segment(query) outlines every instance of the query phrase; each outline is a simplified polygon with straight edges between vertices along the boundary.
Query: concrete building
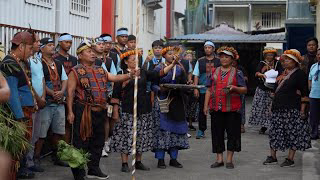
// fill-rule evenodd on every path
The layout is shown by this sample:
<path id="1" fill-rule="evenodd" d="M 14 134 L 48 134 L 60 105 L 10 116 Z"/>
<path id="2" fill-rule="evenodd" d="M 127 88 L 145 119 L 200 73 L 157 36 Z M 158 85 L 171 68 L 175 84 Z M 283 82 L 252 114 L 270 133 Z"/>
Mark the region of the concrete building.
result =
<path id="1" fill-rule="evenodd" d="M 237 29 L 240 29 L 245 32 L 249 31 L 258 30 L 264 30 L 285 27 L 286 13 L 286 0 L 230 0 L 209 0 L 208 11 L 208 22 L 210 26 L 214 26 L 225 22 L 229 25 L 233 26 Z"/>
<path id="2" fill-rule="evenodd" d="M 286 0 L 222 0 L 209 0 L 208 7 L 207 17 L 209 26 L 214 27 L 224 22 L 232 26 L 241 31 L 246 32 L 265 30 L 284 28 L 286 20 Z M 271 46 L 278 49 L 283 49 L 283 43 L 271 43 L 266 46 Z"/>
<path id="3" fill-rule="evenodd" d="M 165 37 L 171 37 L 180 35 L 184 34 L 184 25 L 183 21 L 184 17 L 184 13 L 186 8 L 186 0 L 143 0 L 142 3 L 140 15 L 140 34 L 139 41 L 140 43 L 139 48 L 143 48 L 146 53 L 150 48 L 151 50 L 151 45 L 154 40 L 162 39 Z M 114 24 L 114 30 L 115 30 L 121 27 L 127 27 L 130 34 L 136 35 L 137 7 L 137 0 L 118 0 L 114 4 L 115 8 L 114 17 L 115 15 Z M 111 29 L 105 31 L 114 34 L 114 31 L 110 32 Z"/>
<path id="4" fill-rule="evenodd" d="M 70 53 L 75 54 L 76 48 L 83 37 L 94 37 L 100 35 L 101 31 L 102 5 L 102 0 L 63 0 L 11 0 L 9 1 L 0 1 L 0 40 L 7 48 L 10 47 L 10 41 L 12 37 L 16 32 L 24 30 L 25 28 L 29 28 L 29 23 L 33 29 L 37 30 L 41 38 L 50 36 L 54 38 L 56 34 L 68 32 L 74 36 L 74 42 Z"/>
<path id="5" fill-rule="evenodd" d="M 71 51 L 74 55 L 77 46 L 84 37 L 96 37 L 103 33 L 108 33 L 114 36 L 116 29 L 123 27 L 127 27 L 130 34 L 136 34 L 136 24 L 137 16 L 136 11 L 137 0 L 14 0 L 6 1 L 0 0 L 0 41 L 5 46 L 7 51 L 10 46 L 10 41 L 15 33 L 29 28 L 29 25 L 38 32 L 41 38 L 51 36 L 53 38 L 61 33 L 68 32 L 74 36 L 74 42 Z M 141 35 L 139 38 L 141 45 L 138 46 L 147 52 L 151 47 L 153 41 L 161 38 L 181 35 L 184 34 L 184 14 L 186 7 L 186 0 L 142 0 L 142 7 L 140 13 L 140 29 Z"/>

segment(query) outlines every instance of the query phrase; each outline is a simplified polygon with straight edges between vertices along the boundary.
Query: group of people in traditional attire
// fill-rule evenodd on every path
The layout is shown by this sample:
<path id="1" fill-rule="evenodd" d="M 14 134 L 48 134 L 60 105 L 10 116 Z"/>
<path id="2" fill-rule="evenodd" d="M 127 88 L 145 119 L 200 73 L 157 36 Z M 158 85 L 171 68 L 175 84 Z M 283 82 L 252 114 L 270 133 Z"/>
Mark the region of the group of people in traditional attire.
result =
<path id="1" fill-rule="evenodd" d="M 179 151 L 190 148 L 188 140 L 188 130 L 197 130 L 191 123 L 198 120 L 198 129 L 196 139 L 204 139 L 207 128 L 207 117 L 210 113 L 211 121 L 212 151 L 217 156 L 210 168 L 218 168 L 224 166 L 229 169 L 235 168 L 233 160 L 234 152 L 241 152 L 241 133 L 245 133 L 245 95 L 247 91 L 248 74 L 239 62 L 240 56 L 234 47 L 223 46 L 217 49 L 212 41 L 205 41 L 204 48 L 205 56 L 196 60 L 194 50 L 183 50 L 179 44 L 165 44 L 160 40 L 154 41 L 146 59 L 143 59 L 143 52 L 136 44 L 136 37 L 128 34 L 128 28 L 119 28 L 116 34 L 117 44 L 113 46 L 112 35 L 106 34 L 81 42 L 76 51 L 77 57 L 73 56 L 68 53 L 72 44 L 72 36 L 67 33 L 60 34 L 57 48 L 50 36 L 42 39 L 32 31 L 19 32 L 13 37 L 11 51 L 0 64 L 0 68 L 6 78 L 0 76 L 0 102 L 8 101 L 7 109 L 13 113 L 16 120 L 26 122 L 28 131 L 27 136 L 33 148 L 22 158 L 17 177 L 30 179 L 35 176 L 34 172 L 44 172 L 40 160 L 41 152 L 51 126 L 52 158 L 55 165 L 68 167 L 67 163 L 60 160 L 57 156 L 57 142 L 63 139 L 77 148 L 90 153 L 87 173 L 84 168 L 71 168 L 75 180 L 83 180 L 85 176 L 89 178 L 107 179 L 109 176 L 102 171 L 99 166 L 101 157 L 107 157 L 111 151 L 121 154 L 121 172 L 130 172 L 131 168 L 128 163 L 129 155 L 133 154 L 134 96 L 135 77 L 138 78 L 137 127 L 136 158 L 135 169 L 146 171 L 151 170 L 142 161 L 142 154 L 149 151 L 154 152 L 158 168 L 166 169 L 165 154 L 170 154 L 170 166 L 178 168 L 184 167 L 178 160 Z M 272 48 L 266 48 L 263 52 L 264 61 L 259 62 L 255 75 L 258 81 L 258 86 L 253 100 L 249 124 L 262 126 L 259 133 L 263 134 L 269 129 L 270 150 L 271 153 L 263 163 L 264 165 L 277 163 L 276 151 L 289 149 L 289 155 L 280 167 L 294 166 L 294 157 L 296 150 L 305 150 L 311 147 L 311 139 L 318 139 L 320 85 L 318 80 L 319 72 L 320 52 L 316 38 L 307 41 L 308 54 L 303 56 L 295 49 L 285 51 L 279 62 L 276 58 L 278 52 Z M 163 85 L 190 85 L 194 88 L 169 88 Z M 227 148 L 226 161 L 223 154 Z M 310 123 L 307 121 L 310 110 Z M 310 106 L 308 100 L 310 90 Z M 12 71 L 11 66 L 15 67 Z"/>

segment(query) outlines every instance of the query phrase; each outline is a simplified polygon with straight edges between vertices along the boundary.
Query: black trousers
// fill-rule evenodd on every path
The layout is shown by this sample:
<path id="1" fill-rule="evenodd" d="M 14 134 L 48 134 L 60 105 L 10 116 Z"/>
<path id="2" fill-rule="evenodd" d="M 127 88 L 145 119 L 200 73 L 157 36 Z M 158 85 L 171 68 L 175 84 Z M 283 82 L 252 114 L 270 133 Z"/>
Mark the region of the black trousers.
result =
<path id="1" fill-rule="evenodd" d="M 315 137 L 319 136 L 318 128 L 320 120 L 320 99 L 314 98 L 310 98 L 310 125 L 312 130 L 311 135 L 312 138 L 317 138 Z"/>
<path id="2" fill-rule="evenodd" d="M 205 99 L 205 94 L 200 93 L 199 96 L 199 113 L 198 117 L 199 129 L 200 130 L 204 132 L 206 129 L 207 131 L 207 117 L 204 113 L 203 111 L 204 107 Z"/>
<path id="3" fill-rule="evenodd" d="M 227 133 L 227 150 L 230 151 L 234 151 L 238 152 L 241 151 L 241 117 L 240 113 L 236 112 L 229 112 L 213 111 L 211 114 L 211 122 L 212 144 L 212 152 L 215 153 L 223 153 L 225 150 L 225 130 Z"/>
<path id="4" fill-rule="evenodd" d="M 81 139 L 80 132 L 80 126 L 82 114 L 84 107 L 84 106 L 80 104 L 76 104 L 74 109 L 75 119 L 73 126 L 73 143 L 74 147 L 79 148 L 77 149 L 82 149 L 90 153 L 89 161 L 87 165 L 89 170 L 95 170 L 99 168 L 99 166 L 101 155 L 102 150 L 104 146 L 105 136 L 105 130 L 104 126 L 106 118 L 106 111 L 102 111 L 98 112 L 91 111 L 92 127 L 92 137 L 91 137 L 84 141 Z M 72 169 L 75 179 L 78 176 L 84 177 L 85 173 L 84 169 L 80 169 L 74 168 L 76 169 Z"/>

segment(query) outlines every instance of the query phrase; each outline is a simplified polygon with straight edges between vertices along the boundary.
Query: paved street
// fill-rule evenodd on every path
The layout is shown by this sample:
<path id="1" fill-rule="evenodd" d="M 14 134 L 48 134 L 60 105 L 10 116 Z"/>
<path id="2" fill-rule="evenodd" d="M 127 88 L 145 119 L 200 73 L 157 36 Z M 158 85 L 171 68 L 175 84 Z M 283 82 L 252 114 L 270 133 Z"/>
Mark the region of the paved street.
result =
<path id="1" fill-rule="evenodd" d="M 152 169 L 148 172 L 137 171 L 136 176 L 136 180 L 199 180 L 285 180 L 320 180 L 320 141 L 313 141 L 313 148 L 305 152 L 298 152 L 295 161 L 296 166 L 292 168 L 280 168 L 278 165 L 268 166 L 261 165 L 263 161 L 269 153 L 268 148 L 268 135 L 258 135 L 258 128 L 246 127 L 247 132 L 242 137 L 242 151 L 235 154 L 235 169 L 229 170 L 224 167 L 217 169 L 211 169 L 210 166 L 214 161 L 214 157 L 211 151 L 211 142 L 210 131 L 207 131 L 206 138 L 199 140 L 195 139 L 195 132 L 191 132 L 190 144 L 191 148 L 180 152 L 179 157 L 179 161 L 184 165 L 184 169 L 178 169 L 168 166 L 167 169 L 156 169 L 157 161 L 154 157 L 154 154 L 150 152 L 144 154 L 143 159 L 144 163 Z M 116 180 L 123 180 L 130 179 L 130 174 L 120 172 L 121 164 L 120 154 L 113 153 L 107 158 L 102 159 L 101 164 L 102 170 L 110 175 L 109 179 Z M 46 172 L 38 174 L 36 180 L 73 180 L 70 169 L 53 166 L 46 158 L 43 162 Z M 278 159 L 281 163 L 286 157 L 286 153 L 279 152 Z M 166 156 L 166 164 L 168 165 L 170 159 Z M 247 111 L 251 108 L 248 103 Z"/>

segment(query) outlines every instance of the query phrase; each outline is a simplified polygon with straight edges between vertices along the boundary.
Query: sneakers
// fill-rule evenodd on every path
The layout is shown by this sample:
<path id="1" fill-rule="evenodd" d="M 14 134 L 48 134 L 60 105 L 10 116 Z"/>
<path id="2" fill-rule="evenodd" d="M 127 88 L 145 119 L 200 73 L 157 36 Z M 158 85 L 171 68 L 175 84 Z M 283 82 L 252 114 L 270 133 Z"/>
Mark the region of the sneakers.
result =
<path id="1" fill-rule="evenodd" d="M 108 154 L 110 151 L 110 137 L 105 143 L 103 150 L 104 149 Z"/>
<path id="2" fill-rule="evenodd" d="M 108 153 L 104 150 L 106 149 L 102 149 L 102 155 L 100 156 L 104 157 L 108 157 Z"/>
<path id="3" fill-rule="evenodd" d="M 281 167 L 294 167 L 295 166 L 294 161 L 287 158 L 286 159 L 280 166 Z"/>
<path id="4" fill-rule="evenodd" d="M 190 138 L 192 137 L 191 134 L 187 133 L 187 137 Z"/>
<path id="5" fill-rule="evenodd" d="M 273 156 L 267 156 L 267 158 L 263 163 L 263 165 L 269 165 L 278 164 L 278 160 L 277 159 L 272 157 Z"/>
<path id="6" fill-rule="evenodd" d="M 87 178 L 92 179 L 99 179 L 103 180 L 104 179 L 108 179 L 109 177 L 109 175 L 103 173 L 100 168 L 96 168 L 98 169 L 89 169 L 88 171 Z"/>
<path id="7" fill-rule="evenodd" d="M 196 139 L 199 139 L 204 137 L 204 132 L 202 130 L 198 130 L 197 132 Z"/>
<path id="8" fill-rule="evenodd" d="M 40 159 L 34 159 L 34 165 L 28 168 L 30 170 L 34 172 L 44 172 L 44 170 L 41 166 Z"/>

